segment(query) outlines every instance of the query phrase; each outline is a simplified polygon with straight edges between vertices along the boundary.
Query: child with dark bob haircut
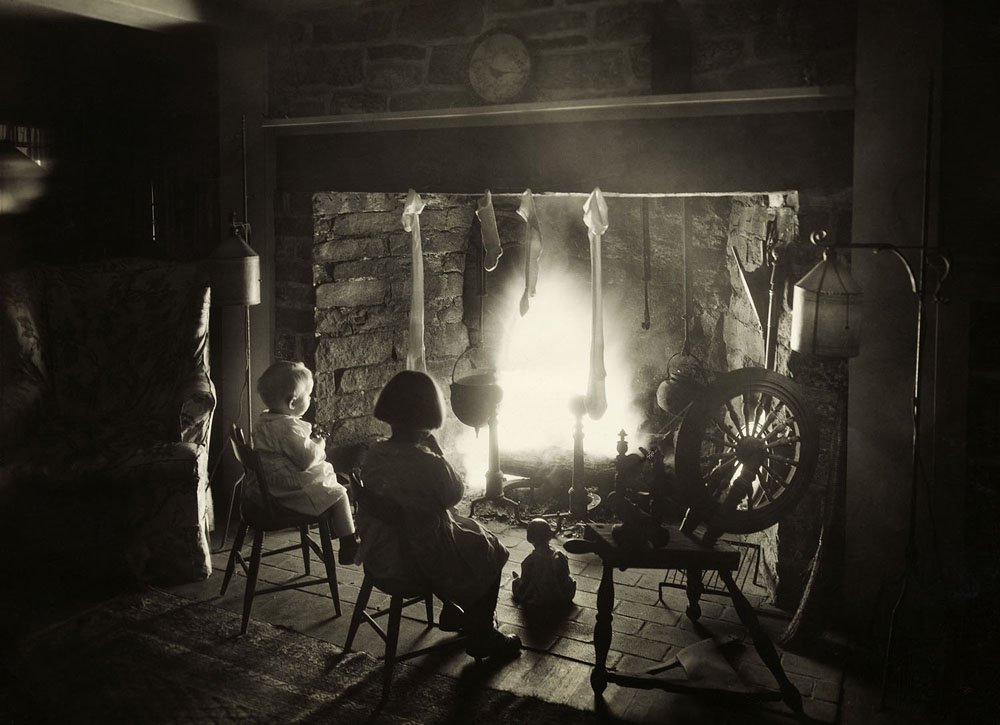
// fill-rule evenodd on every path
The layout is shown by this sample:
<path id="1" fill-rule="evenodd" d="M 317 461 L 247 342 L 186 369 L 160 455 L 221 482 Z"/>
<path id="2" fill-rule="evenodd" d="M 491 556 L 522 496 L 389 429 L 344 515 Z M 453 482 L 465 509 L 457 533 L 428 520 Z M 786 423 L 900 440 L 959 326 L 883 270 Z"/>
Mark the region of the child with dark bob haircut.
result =
<path id="1" fill-rule="evenodd" d="M 445 458 L 432 432 L 442 425 L 444 414 L 442 394 L 433 379 L 419 371 L 403 371 L 394 376 L 381 391 L 374 409 L 375 417 L 391 425 L 392 437 L 373 446 L 365 454 L 361 471 L 364 486 L 370 493 L 393 503 L 399 519 L 392 522 L 366 511 L 362 501 L 356 521 L 361 535 L 361 556 L 367 571 L 375 578 L 405 592 L 423 591 L 428 585 L 437 597 L 465 611 L 461 625 L 467 637 L 467 653 L 478 659 L 516 657 L 522 643 L 516 635 L 507 635 L 494 628 L 494 617 L 503 566 L 510 554 L 495 536 L 472 519 L 459 516 L 452 508 L 462 500 L 465 484 Z"/>

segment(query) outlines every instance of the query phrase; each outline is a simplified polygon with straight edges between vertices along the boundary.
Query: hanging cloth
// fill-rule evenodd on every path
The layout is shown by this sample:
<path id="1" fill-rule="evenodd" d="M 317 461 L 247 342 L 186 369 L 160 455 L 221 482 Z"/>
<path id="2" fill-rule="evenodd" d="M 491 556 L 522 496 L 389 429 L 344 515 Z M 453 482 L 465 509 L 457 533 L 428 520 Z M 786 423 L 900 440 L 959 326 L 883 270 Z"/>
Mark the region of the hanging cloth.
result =
<path id="1" fill-rule="evenodd" d="M 411 269 L 412 280 L 411 303 L 409 321 L 409 334 L 406 363 L 407 369 L 426 373 L 424 336 L 424 278 L 421 237 L 419 216 L 425 206 L 421 197 L 411 188 L 407 195 L 402 216 L 402 223 L 404 230 L 411 233 L 411 248 L 412 252 Z"/>
<path id="2" fill-rule="evenodd" d="M 525 286 L 520 302 L 520 313 L 523 317 L 529 309 L 529 298 L 535 296 L 539 265 L 539 260 L 542 250 L 542 242 L 539 222 L 530 187 L 524 191 L 521 197 L 521 204 L 516 213 L 526 221 L 526 228 L 524 245 L 525 263 L 524 269 L 525 275 Z"/>
<path id="3" fill-rule="evenodd" d="M 603 315 L 601 257 L 601 238 L 608 228 L 608 211 L 606 202 L 599 188 L 595 188 L 583 206 L 584 213 L 583 218 L 588 230 L 590 244 L 592 307 L 592 335 L 589 378 L 586 399 L 586 409 L 589 417 L 596 420 L 601 418 L 607 409 L 607 403 L 605 387 L 606 372 L 604 364 Z"/>
<path id="4" fill-rule="evenodd" d="M 485 195 L 479 200 L 476 215 L 480 222 L 481 231 L 484 250 L 484 267 L 486 271 L 494 271 L 502 254 L 501 244 L 497 227 L 491 192 L 486 190 Z"/>

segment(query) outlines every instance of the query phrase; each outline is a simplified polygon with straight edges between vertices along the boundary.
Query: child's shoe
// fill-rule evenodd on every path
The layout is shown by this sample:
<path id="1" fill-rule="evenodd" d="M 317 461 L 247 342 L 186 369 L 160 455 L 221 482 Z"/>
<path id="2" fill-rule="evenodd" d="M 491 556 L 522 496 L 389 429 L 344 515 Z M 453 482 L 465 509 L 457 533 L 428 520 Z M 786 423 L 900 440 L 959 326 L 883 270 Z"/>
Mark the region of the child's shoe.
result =
<path id="1" fill-rule="evenodd" d="M 495 661 L 513 659 L 519 655 L 522 645 L 520 638 L 516 635 L 503 633 L 495 629 L 485 636 L 469 642 L 466 647 L 466 653 L 474 658 L 478 662 L 488 658 Z"/>
<path id="2" fill-rule="evenodd" d="M 360 552 L 360 537 L 356 534 L 351 535 L 339 538 L 339 545 L 338 560 L 339 564 L 346 566 L 357 565 L 361 563 Z"/>
<path id="3" fill-rule="evenodd" d="M 438 625 L 439 629 L 445 632 L 460 632 L 464 624 L 464 613 L 462 609 L 453 603 L 449 602 L 444 602 L 441 612 L 439 616 Z"/>

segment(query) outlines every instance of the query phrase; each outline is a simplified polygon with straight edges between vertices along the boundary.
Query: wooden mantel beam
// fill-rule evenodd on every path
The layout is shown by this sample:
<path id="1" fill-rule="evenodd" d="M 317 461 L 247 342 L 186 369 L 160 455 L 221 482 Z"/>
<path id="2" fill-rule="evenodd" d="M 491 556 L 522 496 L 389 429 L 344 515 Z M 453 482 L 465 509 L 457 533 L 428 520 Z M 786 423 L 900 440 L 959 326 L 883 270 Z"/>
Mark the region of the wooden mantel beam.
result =
<path id="1" fill-rule="evenodd" d="M 145 30 L 162 30 L 179 25 L 206 23 L 210 21 L 210 11 L 206 9 L 204 0 L 0 0 L 0 14 L 54 17 L 65 15 L 112 23 Z"/>

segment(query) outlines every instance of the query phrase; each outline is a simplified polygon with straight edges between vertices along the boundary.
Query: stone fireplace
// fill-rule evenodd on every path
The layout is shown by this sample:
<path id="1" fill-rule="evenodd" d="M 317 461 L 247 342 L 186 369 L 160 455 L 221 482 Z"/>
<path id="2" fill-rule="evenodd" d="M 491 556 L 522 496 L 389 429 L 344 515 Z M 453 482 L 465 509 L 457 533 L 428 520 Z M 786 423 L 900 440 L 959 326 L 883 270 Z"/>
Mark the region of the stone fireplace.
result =
<path id="1" fill-rule="evenodd" d="M 506 474 L 533 475 L 571 465 L 573 424 L 569 400 L 586 389 L 590 335 L 589 247 L 581 210 L 586 194 L 544 193 L 535 195 L 543 242 L 537 293 L 523 318 L 517 310 L 523 287 L 523 220 L 516 214 L 519 194 L 493 194 L 504 253 L 495 271 L 481 272 L 481 232 L 474 212 L 480 194 L 431 194 L 422 195 L 427 206 L 421 216 L 425 275 L 425 338 L 428 369 L 447 397 L 452 376 L 474 364 L 498 368 L 505 381 L 499 428 L 501 459 Z M 799 231 L 800 196 L 795 190 L 751 194 L 683 195 L 607 194 L 610 225 L 603 244 L 605 353 L 609 410 L 599 421 L 583 418 L 588 485 L 610 482 L 618 430 L 625 430 L 633 453 L 664 426 L 667 417 L 656 405 L 655 390 L 668 373 L 668 360 L 682 349 L 685 332 L 684 284 L 686 243 L 688 302 L 687 334 L 692 352 L 713 372 L 764 365 L 762 330 L 738 268 L 751 273 L 762 265 L 767 219 L 775 219 L 780 240 L 795 240 Z M 405 364 L 411 288 L 410 236 L 400 225 L 404 193 L 322 192 L 312 195 L 311 258 L 315 312 L 316 421 L 328 429 L 337 448 L 363 444 L 389 432 L 370 415 L 380 387 Z M 800 506 L 802 520 L 756 535 L 773 588 L 793 605 L 801 593 L 825 498 L 834 401 L 845 382 L 842 372 L 819 369 L 817 388 L 806 382 L 810 399 L 823 414 L 824 442 L 815 493 Z M 449 411 L 440 439 L 447 456 L 464 474 L 471 492 L 485 488 L 487 438 L 462 425 Z M 776 370 L 788 374 L 788 302 L 778 315 Z M 643 212 L 648 230 L 649 329 L 643 329 L 646 302 Z M 828 213 L 844 200 L 812 194 L 812 203 Z M 792 259 L 792 282 L 810 260 Z"/>
<path id="2" fill-rule="evenodd" d="M 446 394 L 460 355 L 473 348 L 456 370 L 464 373 L 471 364 L 496 368 L 504 378 L 505 397 L 500 416 L 501 452 L 522 461 L 568 460 L 574 424 L 568 401 L 586 389 L 590 342 L 590 260 L 581 194 L 538 194 L 535 200 L 544 240 L 536 295 L 523 318 L 517 309 L 523 286 L 523 221 L 516 213 L 519 195 L 493 195 L 504 252 L 495 271 L 481 273 L 481 233 L 474 213 L 479 194 L 428 194 L 421 222 L 424 244 L 427 367 Z M 797 193 L 713 196 L 608 196 L 610 225 L 603 244 L 605 341 L 609 410 L 599 421 L 585 420 L 588 457 L 606 463 L 614 457 L 618 430 L 626 430 L 633 451 L 664 423 L 655 402 L 656 387 L 668 375 L 668 358 L 682 350 L 685 329 L 683 245 L 687 233 L 688 335 L 692 353 L 715 372 L 763 364 L 762 331 L 738 273 L 737 256 L 750 272 L 761 266 L 767 217 L 777 220 L 781 238 L 790 239 L 797 233 Z M 402 195 L 378 193 L 321 193 L 315 195 L 313 265 L 316 307 L 316 417 L 340 446 L 364 442 L 387 432 L 370 414 L 379 388 L 405 361 L 410 300 L 410 237 L 401 227 Z M 442 447 L 463 471 L 471 488 L 483 488 L 483 469 L 474 435 L 450 415 L 441 435 Z M 642 209 L 647 215 L 650 326 L 643 330 L 646 300 Z M 778 370 L 786 369 L 787 343 L 780 345 Z"/>

